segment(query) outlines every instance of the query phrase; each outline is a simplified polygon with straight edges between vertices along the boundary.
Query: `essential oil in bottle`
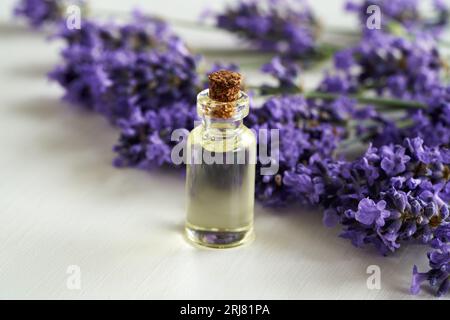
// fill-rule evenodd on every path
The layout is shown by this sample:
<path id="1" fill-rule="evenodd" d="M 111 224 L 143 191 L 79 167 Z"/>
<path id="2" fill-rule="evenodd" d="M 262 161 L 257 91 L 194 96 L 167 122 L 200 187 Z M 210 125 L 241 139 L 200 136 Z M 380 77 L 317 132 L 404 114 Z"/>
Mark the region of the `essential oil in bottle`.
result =
<path id="1" fill-rule="evenodd" d="M 187 238 L 196 244 L 218 248 L 226 248 L 240 245 L 253 238 L 253 224 L 256 146 L 256 139 L 253 132 L 243 125 L 243 118 L 249 114 L 249 96 L 240 90 L 241 80 L 241 75 L 235 72 L 222 70 L 209 75 L 209 88 L 199 93 L 197 100 L 197 111 L 203 122 L 189 133 L 187 145 L 187 168 L 186 185 L 187 207 L 186 232 Z"/>

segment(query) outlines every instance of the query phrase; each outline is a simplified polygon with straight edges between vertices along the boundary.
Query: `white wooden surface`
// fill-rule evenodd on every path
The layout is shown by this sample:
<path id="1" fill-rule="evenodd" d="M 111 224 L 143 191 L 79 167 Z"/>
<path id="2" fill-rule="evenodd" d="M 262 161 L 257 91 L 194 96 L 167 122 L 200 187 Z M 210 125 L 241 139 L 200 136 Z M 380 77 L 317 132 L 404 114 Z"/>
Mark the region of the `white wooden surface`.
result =
<path id="1" fill-rule="evenodd" d="M 320 212 L 301 212 L 297 208 L 278 212 L 256 207 L 256 241 L 245 247 L 222 251 L 196 249 L 184 241 L 182 234 L 184 215 L 183 177 L 168 173 L 155 172 L 150 174 L 134 170 L 117 170 L 110 165 L 113 155 L 111 150 L 118 133 L 99 116 L 77 110 L 60 102 L 61 90 L 57 85 L 48 82 L 45 75 L 58 60 L 58 44 L 45 42 L 45 35 L 29 32 L 10 16 L 13 0 L 2 1 L 0 13 L 0 291 L 0 298 L 147 298 L 228 299 L 235 298 L 270 299 L 329 298 L 371 299 L 412 298 L 408 293 L 412 266 L 415 262 L 423 270 L 426 266 L 425 247 L 411 246 L 388 258 L 381 257 L 373 251 L 356 249 L 347 241 L 336 237 L 339 230 L 322 227 Z M 143 1 L 133 2 L 163 15 L 194 20 L 207 1 Z M 236 43 L 225 33 L 209 33 L 179 30 L 193 47 L 225 49 Z M 332 24 L 351 24 L 354 20 L 341 13 L 339 1 L 314 1 L 315 9 Z M 368 290 L 366 283 L 368 276 L 366 270 L 369 265 L 378 265 L 381 269 L 381 290 Z M 81 290 L 67 289 L 67 268 L 72 265 L 80 266 Z M 96 9 L 109 6 L 124 11 L 132 7 L 132 1 L 98 1 L 92 1 Z M 425 292 L 418 298 L 430 298 Z M 214 6 L 219 7 L 224 3 L 218 2 Z"/>

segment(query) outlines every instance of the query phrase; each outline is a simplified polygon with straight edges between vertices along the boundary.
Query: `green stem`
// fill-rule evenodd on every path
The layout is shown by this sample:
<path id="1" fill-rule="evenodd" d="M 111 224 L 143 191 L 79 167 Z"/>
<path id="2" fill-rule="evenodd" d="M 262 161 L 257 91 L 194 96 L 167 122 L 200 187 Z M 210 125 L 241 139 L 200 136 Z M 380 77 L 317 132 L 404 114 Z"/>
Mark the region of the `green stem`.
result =
<path id="1" fill-rule="evenodd" d="M 426 105 L 419 102 L 413 101 L 408 101 L 396 99 L 389 98 L 371 97 L 365 97 L 361 95 L 348 95 L 348 97 L 356 100 L 361 103 L 367 104 L 371 104 L 376 105 L 382 107 L 386 107 L 391 110 L 396 109 L 402 110 L 407 108 L 420 109 L 426 108 Z M 307 98 L 316 98 L 326 100 L 334 100 L 343 95 L 338 94 L 326 93 L 322 92 L 313 91 L 307 92 L 303 95 Z"/>
<path id="2" fill-rule="evenodd" d="M 362 35 L 361 34 L 359 31 L 355 31 L 355 30 L 343 27 L 333 26 L 331 26 L 323 30 L 325 31 L 323 32 L 340 36 L 359 37 L 358 38 Z"/>

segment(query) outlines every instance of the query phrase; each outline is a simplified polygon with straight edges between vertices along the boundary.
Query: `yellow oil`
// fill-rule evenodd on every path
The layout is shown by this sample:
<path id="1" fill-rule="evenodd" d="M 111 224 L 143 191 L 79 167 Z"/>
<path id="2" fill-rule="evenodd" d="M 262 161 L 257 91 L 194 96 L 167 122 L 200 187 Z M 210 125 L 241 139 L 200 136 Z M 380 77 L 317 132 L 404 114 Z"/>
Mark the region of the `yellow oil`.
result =
<path id="1" fill-rule="evenodd" d="M 188 158 L 186 183 L 187 207 L 186 234 L 189 240 L 200 245 L 218 248 L 226 248 L 240 245 L 252 239 L 253 232 L 254 191 L 256 152 L 256 140 L 252 131 L 242 125 L 229 135 L 225 134 L 221 136 L 211 136 L 203 126 L 196 127 L 190 134 L 188 138 Z"/>

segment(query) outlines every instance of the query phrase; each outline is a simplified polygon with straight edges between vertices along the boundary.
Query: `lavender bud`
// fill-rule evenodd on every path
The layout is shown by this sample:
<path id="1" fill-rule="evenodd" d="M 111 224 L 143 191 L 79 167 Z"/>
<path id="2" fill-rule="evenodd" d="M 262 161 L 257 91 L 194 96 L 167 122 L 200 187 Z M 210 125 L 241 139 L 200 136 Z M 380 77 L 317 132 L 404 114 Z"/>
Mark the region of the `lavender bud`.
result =
<path id="1" fill-rule="evenodd" d="M 402 212 L 405 210 L 407 201 L 406 196 L 404 193 L 395 192 L 393 195 L 394 204 L 398 210 Z"/>
<path id="2" fill-rule="evenodd" d="M 449 215 L 449 209 L 447 205 L 442 205 L 440 209 L 440 217 L 442 220 L 446 219 Z"/>
<path id="3" fill-rule="evenodd" d="M 419 185 L 421 181 L 420 180 L 420 179 L 409 178 L 406 183 L 407 187 L 413 190 L 417 188 Z"/>
<path id="4" fill-rule="evenodd" d="M 410 223 L 406 226 L 405 231 L 406 237 L 410 237 L 417 231 L 417 227 L 416 223 Z"/>
<path id="5" fill-rule="evenodd" d="M 394 219 L 396 220 L 400 218 L 402 214 L 401 213 L 400 211 L 394 210 L 395 211 L 391 211 L 390 215 L 390 219 Z"/>
<path id="6" fill-rule="evenodd" d="M 422 208 L 419 202 L 420 201 L 418 201 L 414 199 L 411 203 L 411 213 L 415 216 L 419 216 Z"/>
<path id="7" fill-rule="evenodd" d="M 432 202 L 427 204 L 424 210 L 424 213 L 427 218 L 431 218 L 433 216 L 437 214 L 437 207 L 434 202 Z"/>

